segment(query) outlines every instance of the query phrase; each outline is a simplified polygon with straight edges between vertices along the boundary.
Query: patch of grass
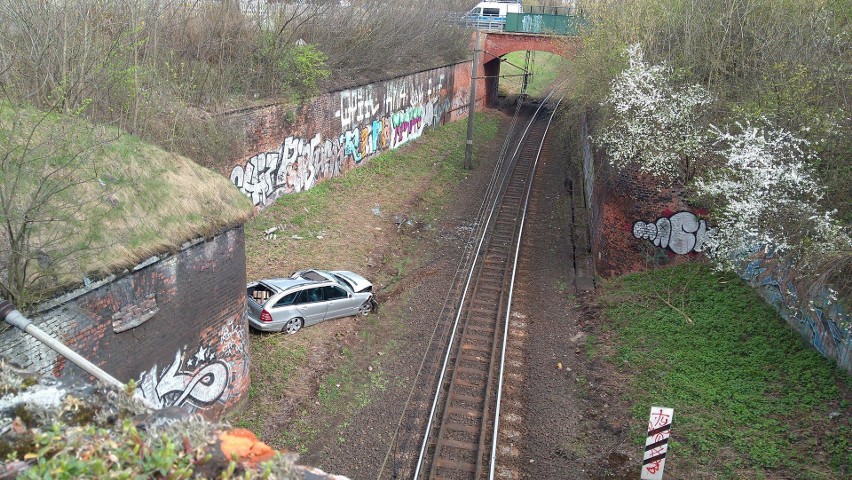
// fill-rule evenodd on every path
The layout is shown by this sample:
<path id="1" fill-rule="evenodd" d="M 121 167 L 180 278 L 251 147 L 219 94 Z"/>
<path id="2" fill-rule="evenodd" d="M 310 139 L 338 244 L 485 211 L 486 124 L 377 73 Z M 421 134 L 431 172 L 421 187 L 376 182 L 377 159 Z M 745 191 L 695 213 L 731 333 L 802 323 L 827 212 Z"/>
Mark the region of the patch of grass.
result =
<path id="1" fill-rule="evenodd" d="M 557 78 L 566 60 L 559 56 L 548 52 L 533 52 L 531 75 L 526 93 L 532 97 L 543 97 L 545 92 Z M 501 65 L 499 74 L 507 76 L 500 79 L 498 91 L 502 95 L 518 95 L 521 91 L 523 81 L 521 76 L 524 72 L 526 52 L 520 51 L 510 53 L 504 56 L 505 61 Z"/>
<path id="2" fill-rule="evenodd" d="M 372 371 L 364 371 L 357 369 L 353 361 L 349 360 L 334 372 L 326 377 L 325 381 L 320 385 L 318 393 L 319 401 L 324 411 L 331 414 L 344 413 L 351 414 L 369 405 L 376 392 L 384 391 L 387 387 L 389 382 L 386 375 L 380 367 L 374 367 Z"/>
<path id="3" fill-rule="evenodd" d="M 593 358 L 597 352 L 597 347 L 596 343 L 598 338 L 593 334 L 589 334 L 585 336 L 584 345 L 584 349 L 586 354 L 589 359 Z"/>
<path id="4" fill-rule="evenodd" d="M 308 411 L 302 411 L 291 425 L 289 430 L 280 433 L 282 443 L 290 449 L 294 450 L 303 455 L 308 453 L 308 443 L 316 438 L 320 431 L 320 428 L 311 424 L 308 420 Z"/>
<path id="5" fill-rule="evenodd" d="M 247 271 L 249 279 L 284 275 L 307 266 L 323 268 L 345 268 L 362 271 L 375 243 L 374 236 L 395 229 L 392 216 L 403 213 L 426 223 L 433 221 L 450 199 L 455 187 L 468 173 L 463 167 L 466 129 L 466 122 L 455 122 L 432 130 L 406 147 L 384 153 L 339 176 L 322 182 L 307 191 L 282 196 L 245 224 Z M 498 120 L 495 115 L 478 113 L 476 117 L 474 146 L 485 145 L 497 136 Z M 274 227 L 284 227 L 277 232 L 278 238 L 273 240 L 266 238 L 265 231 Z M 423 192 L 411 192 L 412 185 L 427 185 Z M 411 215 L 412 201 L 416 202 L 417 216 Z M 376 216 L 372 211 L 375 207 L 381 214 Z"/>
<path id="6" fill-rule="evenodd" d="M 292 337 L 281 334 L 265 334 L 252 337 L 251 351 L 252 365 L 251 375 L 252 379 L 249 394 L 249 398 L 253 408 L 233 413 L 229 417 L 229 421 L 235 425 L 253 430 L 259 434 L 263 431 L 264 418 L 276 404 L 272 399 L 280 398 L 282 387 L 288 385 L 292 374 L 299 368 L 305 367 L 307 363 L 307 350 L 305 346 L 292 341 Z"/>
<path id="7" fill-rule="evenodd" d="M 850 407 L 848 395 L 849 378 L 816 352 L 804 346 L 800 338 L 750 288 L 734 275 L 720 275 L 696 263 L 621 277 L 607 285 L 608 299 L 606 311 L 617 333 L 617 356 L 625 369 L 635 373 L 628 397 L 633 400 L 634 432 L 637 442 L 644 442 L 644 428 L 651 405 L 675 408 L 672 454 L 678 461 L 719 477 L 760 478 L 763 474 L 774 478 L 778 472 L 796 472 L 790 478 L 840 478 L 850 468 Z"/>

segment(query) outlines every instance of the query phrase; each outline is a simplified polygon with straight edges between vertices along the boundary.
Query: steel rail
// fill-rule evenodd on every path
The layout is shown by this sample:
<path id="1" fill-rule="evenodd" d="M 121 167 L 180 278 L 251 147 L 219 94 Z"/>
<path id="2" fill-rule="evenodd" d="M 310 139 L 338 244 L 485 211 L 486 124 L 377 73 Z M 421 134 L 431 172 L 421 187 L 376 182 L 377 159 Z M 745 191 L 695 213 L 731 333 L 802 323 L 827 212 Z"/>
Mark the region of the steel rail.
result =
<path id="1" fill-rule="evenodd" d="M 428 447 L 436 413 L 441 397 L 440 387 L 435 394 L 427 423 L 424 432 L 424 437 L 413 478 L 418 479 L 424 464 L 426 451 Z M 444 381 L 455 342 L 463 309 L 460 306 L 453 323 L 452 333 L 447 348 L 437 385 L 439 387 L 444 384 Z M 494 198 L 486 223 L 481 224 L 482 231 L 476 253 L 473 258 L 479 258 L 482 253 L 482 249 L 486 237 L 485 232 L 489 229 L 499 202 L 499 195 Z M 510 163 L 515 162 L 521 145 L 523 144 L 536 117 L 542 108 L 542 103 L 536 111 L 533 120 L 529 123 L 518 141 Z M 459 305 L 465 305 L 475 268 L 470 268 Z M 503 179 L 500 183 L 505 185 L 507 176 L 512 169 L 511 167 L 504 172 Z M 551 92 L 547 99 L 553 96 Z"/>
<path id="2" fill-rule="evenodd" d="M 447 310 L 447 306 L 454 297 L 453 292 L 458 290 L 464 274 L 470 267 L 475 258 L 471 255 L 475 239 L 484 233 L 484 218 L 489 204 L 489 200 L 494 193 L 501 173 L 506 162 L 506 154 L 512 142 L 522 105 L 522 101 L 518 101 L 508 128 L 506 136 L 492 174 L 486 187 L 481 204 L 474 218 L 476 227 L 471 230 L 465 242 L 465 248 L 460 257 L 453 280 L 438 316 L 438 320 L 430 337 L 429 347 L 425 351 L 410 391 L 393 436 L 377 476 L 377 480 L 381 479 L 384 469 L 391 454 L 397 447 L 397 442 L 400 437 L 399 432 L 402 427 L 405 416 L 419 382 L 428 357 L 433 348 L 431 348 L 439 329 L 442 325 L 441 319 Z M 397 478 L 397 473 L 395 469 L 391 478 Z M 405 444 L 401 447 L 405 451 Z M 427 385 L 433 383 L 427 381 Z"/>
<path id="3" fill-rule="evenodd" d="M 533 166 L 521 216 L 520 225 L 513 263 L 512 273 L 505 316 L 503 340 L 501 350 L 500 369 L 493 429 L 489 473 L 489 480 L 494 480 L 496 464 L 497 446 L 499 434 L 499 426 L 502 394 L 507 341 L 513 296 L 515 279 L 525 223 L 529 200 L 537 167 L 546 137 L 556 112 L 564 97 L 557 102 L 549 119 L 540 143 Z"/>

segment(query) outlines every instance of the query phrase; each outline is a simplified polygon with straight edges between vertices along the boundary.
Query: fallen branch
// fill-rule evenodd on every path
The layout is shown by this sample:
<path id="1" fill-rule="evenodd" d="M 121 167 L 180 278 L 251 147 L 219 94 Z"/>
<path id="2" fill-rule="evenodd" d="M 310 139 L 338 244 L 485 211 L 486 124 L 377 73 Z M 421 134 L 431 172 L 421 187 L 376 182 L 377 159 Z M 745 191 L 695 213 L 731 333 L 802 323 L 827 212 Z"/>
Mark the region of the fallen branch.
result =
<path id="1" fill-rule="evenodd" d="M 682 310 L 678 308 L 671 303 L 660 295 L 656 296 L 665 303 L 665 304 L 678 313 L 683 316 L 688 323 L 692 325 L 693 321 L 689 315 L 688 315 Z"/>

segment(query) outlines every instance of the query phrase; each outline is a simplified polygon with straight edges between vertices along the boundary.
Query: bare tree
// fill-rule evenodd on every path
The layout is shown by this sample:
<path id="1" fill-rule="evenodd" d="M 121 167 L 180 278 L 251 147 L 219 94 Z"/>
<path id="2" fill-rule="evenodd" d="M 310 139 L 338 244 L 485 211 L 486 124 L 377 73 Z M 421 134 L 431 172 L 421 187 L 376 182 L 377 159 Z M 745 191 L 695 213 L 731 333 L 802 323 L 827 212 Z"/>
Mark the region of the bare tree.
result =
<path id="1" fill-rule="evenodd" d="M 69 283 L 74 276 L 78 283 L 86 271 L 79 262 L 101 227 L 100 222 L 109 207 L 110 180 L 103 176 L 99 163 L 105 143 L 109 141 L 108 130 L 96 128 L 69 115 L 59 115 L 29 107 L 16 106 L 4 99 L 0 104 L 0 221 L 3 227 L 0 236 L 0 293 L 20 308 L 24 308 L 43 299 L 48 294 Z"/>

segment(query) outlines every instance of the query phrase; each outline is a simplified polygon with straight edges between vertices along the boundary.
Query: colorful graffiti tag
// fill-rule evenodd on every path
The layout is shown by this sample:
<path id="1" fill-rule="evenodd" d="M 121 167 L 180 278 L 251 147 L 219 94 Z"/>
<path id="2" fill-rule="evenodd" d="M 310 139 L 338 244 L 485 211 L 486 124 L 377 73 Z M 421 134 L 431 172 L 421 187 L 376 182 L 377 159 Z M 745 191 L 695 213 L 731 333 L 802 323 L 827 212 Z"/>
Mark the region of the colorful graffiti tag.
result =
<path id="1" fill-rule="evenodd" d="M 632 231 L 635 238 L 649 240 L 656 246 L 669 249 L 676 254 L 685 255 L 694 252 L 700 252 L 707 237 L 707 229 L 706 222 L 690 212 L 682 211 L 667 217 L 661 217 L 652 223 L 638 221 L 634 223 Z"/>
<path id="2" fill-rule="evenodd" d="M 780 315 L 791 326 L 822 355 L 833 360 L 843 369 L 852 374 L 852 315 L 845 306 L 837 301 L 836 293 L 827 287 L 814 288 L 814 279 L 807 276 L 801 276 L 791 262 L 780 257 L 773 251 L 762 246 L 756 246 L 744 253 L 744 258 L 737 271 L 740 277 L 749 282 L 764 299 L 778 311 Z"/>
<path id="3" fill-rule="evenodd" d="M 158 374 L 158 368 L 155 364 L 149 371 L 141 373 L 138 380 L 137 391 L 159 408 L 175 406 L 185 406 L 193 411 L 211 404 L 221 398 L 228 385 L 230 372 L 227 364 L 220 360 L 215 359 L 211 349 L 201 346 L 193 355 L 185 356 L 183 349 L 176 352 L 174 360 Z"/>
<path id="4" fill-rule="evenodd" d="M 254 155 L 243 165 L 234 166 L 229 179 L 258 206 L 266 206 L 280 195 L 308 190 L 318 182 L 336 176 L 347 168 L 356 165 L 381 152 L 396 148 L 421 136 L 426 127 L 439 123 L 442 111 L 447 108 L 441 98 L 444 78 L 443 74 L 418 82 L 409 77 L 387 82 L 382 90 L 369 85 L 338 93 L 339 108 L 334 114 L 340 123 L 342 133 L 325 138 L 319 133 L 310 138 L 291 136 L 286 137 L 277 150 L 264 152 Z M 384 99 L 378 98 L 378 90 L 386 92 Z"/>

